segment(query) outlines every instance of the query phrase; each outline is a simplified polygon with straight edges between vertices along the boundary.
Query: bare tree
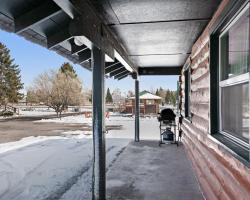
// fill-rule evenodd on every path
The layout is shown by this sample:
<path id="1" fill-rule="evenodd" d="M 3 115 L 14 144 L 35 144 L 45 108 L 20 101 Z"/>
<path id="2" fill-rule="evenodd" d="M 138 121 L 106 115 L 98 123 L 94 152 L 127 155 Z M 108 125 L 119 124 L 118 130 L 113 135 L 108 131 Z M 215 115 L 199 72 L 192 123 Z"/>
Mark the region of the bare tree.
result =
<path id="1" fill-rule="evenodd" d="M 39 102 L 39 101 L 33 88 L 34 87 L 28 87 L 27 89 L 26 100 L 26 104 L 30 104 L 30 105 L 34 104 L 38 104 Z"/>
<path id="2" fill-rule="evenodd" d="M 75 76 L 69 72 L 65 74 L 65 73 L 61 72 L 49 71 L 51 72 L 46 72 L 38 76 L 35 80 L 32 89 L 32 91 L 34 91 L 36 95 L 38 100 L 48 106 L 54 109 L 57 114 L 57 116 L 61 118 L 61 114 L 63 110 L 67 109 L 69 105 L 75 106 L 80 105 L 81 101 L 83 100 L 82 85 L 81 81 Z"/>
<path id="3" fill-rule="evenodd" d="M 127 95 L 126 94 L 127 98 L 135 96 L 134 92 L 132 90 L 128 90 Z"/>
<path id="4" fill-rule="evenodd" d="M 125 98 L 126 97 L 122 96 L 122 94 L 119 88 L 115 88 L 117 89 L 114 89 L 112 93 L 113 103 L 116 104 L 121 104 L 125 102 Z"/>

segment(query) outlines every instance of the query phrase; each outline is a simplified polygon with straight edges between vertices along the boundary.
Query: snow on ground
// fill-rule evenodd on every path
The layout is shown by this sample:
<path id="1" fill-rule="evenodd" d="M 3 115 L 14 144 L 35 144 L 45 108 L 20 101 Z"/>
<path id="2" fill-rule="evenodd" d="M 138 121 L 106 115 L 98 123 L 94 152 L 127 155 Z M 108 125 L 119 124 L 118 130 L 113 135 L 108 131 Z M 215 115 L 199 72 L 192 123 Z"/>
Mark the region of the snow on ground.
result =
<path id="1" fill-rule="evenodd" d="M 53 115 L 57 113 L 54 110 L 54 109 L 46 107 L 38 108 L 33 107 L 35 108 L 33 108 L 31 107 L 28 109 L 23 108 L 19 109 L 19 115 L 22 116 L 32 116 L 49 115 Z M 75 107 L 70 107 L 68 110 L 68 111 L 62 113 L 75 113 L 76 111 L 75 112 Z M 88 111 L 93 111 L 89 108 L 79 108 L 80 113 L 81 112 Z"/>
<path id="2" fill-rule="evenodd" d="M 6 152 L 13 150 L 17 150 L 17 149 L 38 143 L 43 142 L 45 142 L 49 140 L 69 139 L 76 139 L 89 138 L 93 137 L 90 135 L 93 134 L 89 131 L 86 131 L 78 130 L 76 131 L 71 131 L 61 132 L 62 136 L 38 136 L 36 137 L 32 136 L 24 138 L 18 141 L 6 143 L 1 143 L 0 146 L 0 154 Z"/>
<path id="3" fill-rule="evenodd" d="M 71 116 L 59 118 L 49 119 L 44 119 L 36 121 L 34 122 L 39 123 L 65 123 L 76 124 L 81 123 L 79 124 L 84 124 L 88 123 L 88 124 L 92 122 L 92 118 L 87 118 L 83 115 L 77 115 L 75 116 Z"/>
<path id="4" fill-rule="evenodd" d="M 125 117 L 112 115 L 108 118 L 106 118 L 105 123 L 107 125 L 122 125 L 123 129 L 119 131 L 115 130 L 110 130 L 108 135 L 107 136 L 107 137 L 116 138 L 128 138 L 133 139 L 134 137 L 134 125 L 135 119 L 132 117 Z M 152 118 L 147 117 L 149 118 L 140 118 L 141 136 L 144 139 L 157 139 L 160 137 L 159 134 L 159 124 L 156 117 L 150 117 Z M 61 119 L 57 118 L 51 119 L 44 119 L 37 121 L 34 122 L 39 123 L 46 123 L 50 122 L 55 123 L 59 123 L 80 124 L 88 124 L 90 127 L 92 124 L 92 118 L 87 118 L 83 115 L 76 115 L 78 116 L 74 116 L 62 117 Z"/>
<path id="5" fill-rule="evenodd" d="M 48 115 L 53 115 L 57 113 L 53 110 L 36 110 L 30 111 L 20 110 L 19 113 L 19 115 L 24 116 L 33 116 Z"/>
<path id="6" fill-rule="evenodd" d="M 78 200 L 83 199 L 91 199 L 92 161 L 92 137 L 91 132 L 79 131 L 73 131 L 63 132 L 61 136 L 42 137 L 29 137 L 16 142 L 6 143 L 0 145 L 0 199 L 9 199 L 16 200 L 23 199 L 27 200 L 52 199 Z M 122 130 L 110 130 L 106 136 L 107 171 L 109 169 L 128 144 L 134 137 L 134 119 L 125 117 L 111 117 L 105 121 L 107 125 L 122 125 Z M 157 139 L 159 136 L 158 129 L 158 123 L 155 117 L 150 119 L 141 119 L 140 123 L 141 129 L 141 139 Z M 91 118 L 85 118 L 82 116 L 74 116 L 70 117 L 64 117 L 60 120 L 56 119 L 52 122 L 67 123 L 91 123 Z M 46 121 L 42 120 L 43 124 Z M 47 122 L 51 122 L 49 119 Z"/>
<path id="7" fill-rule="evenodd" d="M 49 110 L 45 109 L 47 110 L 33 110 L 29 111 L 25 110 L 21 110 L 19 111 L 19 115 L 17 114 L 12 115 L 14 116 L 10 116 L 6 117 L 0 116 L 0 119 L 4 119 L 8 118 L 19 117 L 23 116 L 27 117 L 32 116 L 41 116 L 50 115 L 54 115 L 57 113 L 53 110 Z M 75 113 L 73 112 L 66 112 L 69 113 Z"/>
<path id="8" fill-rule="evenodd" d="M 0 153 L 3 153 L 9 151 L 14 150 L 30 145 L 41 142 L 48 140 L 57 139 L 61 138 L 56 136 L 50 137 L 42 136 L 36 137 L 30 136 L 32 137 L 27 137 L 20 140 L 21 141 L 5 143 L 0 144 Z"/>
<path id="9" fill-rule="evenodd" d="M 16 117 L 25 116 L 29 117 L 30 116 L 37 116 L 50 115 L 54 115 L 57 113 L 53 110 L 55 109 L 49 108 L 30 108 L 28 109 L 22 108 L 19 109 L 19 114 L 15 114 L 12 116 L 8 117 L 4 117 L 0 116 L 0 119 Z M 69 110 L 65 112 L 62 113 L 75 113 L 74 108 L 69 108 Z M 87 111 L 91 111 L 91 109 L 87 108 L 80 108 L 79 111 L 82 112 Z"/>

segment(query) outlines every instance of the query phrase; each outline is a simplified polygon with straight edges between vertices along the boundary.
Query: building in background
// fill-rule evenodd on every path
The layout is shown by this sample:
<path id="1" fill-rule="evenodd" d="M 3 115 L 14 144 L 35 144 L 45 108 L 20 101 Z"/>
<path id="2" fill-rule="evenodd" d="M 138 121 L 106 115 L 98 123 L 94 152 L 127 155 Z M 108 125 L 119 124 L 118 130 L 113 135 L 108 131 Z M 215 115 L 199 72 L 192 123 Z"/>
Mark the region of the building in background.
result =
<path id="1" fill-rule="evenodd" d="M 149 92 L 144 90 L 145 91 L 140 92 L 139 96 L 140 102 L 140 113 L 145 115 L 146 114 L 157 114 L 159 111 L 159 105 L 161 104 L 162 98 L 159 96 L 157 96 Z M 134 114 L 135 110 L 134 111 L 135 105 L 135 98 L 134 96 L 126 99 L 125 110 L 126 113 L 130 113 Z"/>

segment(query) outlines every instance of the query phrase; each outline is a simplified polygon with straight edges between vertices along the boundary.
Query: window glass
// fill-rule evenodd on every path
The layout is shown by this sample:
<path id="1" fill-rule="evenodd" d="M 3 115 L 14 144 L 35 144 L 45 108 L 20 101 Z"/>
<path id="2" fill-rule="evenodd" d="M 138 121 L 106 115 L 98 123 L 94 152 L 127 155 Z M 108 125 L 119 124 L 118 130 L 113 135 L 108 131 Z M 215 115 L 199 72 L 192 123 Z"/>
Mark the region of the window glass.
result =
<path id="1" fill-rule="evenodd" d="M 237 22 L 232 25 L 227 32 L 222 35 L 221 40 L 221 80 L 223 80 L 242 74 L 247 73 L 249 70 L 249 65 L 248 61 L 249 53 L 249 8 L 237 21 Z"/>
<path id="2" fill-rule="evenodd" d="M 221 130 L 225 132 L 233 135 L 247 142 L 248 142 L 249 138 L 249 84 L 247 83 L 242 83 L 244 84 L 239 84 L 232 86 L 227 87 L 223 87 L 221 90 L 221 117 L 222 115 L 221 122 Z"/>
<path id="3" fill-rule="evenodd" d="M 228 27 L 220 36 L 220 105 L 220 131 L 225 135 L 229 134 L 230 138 L 231 138 L 235 141 L 239 139 L 244 145 L 244 142 L 249 143 L 249 72 L 249 6 L 248 9 L 243 10 L 238 16 Z"/>
<path id="4" fill-rule="evenodd" d="M 191 85 L 191 78 L 190 69 L 188 69 L 186 70 L 184 76 L 185 74 L 185 116 L 186 118 L 190 118 L 191 117 L 190 102 Z"/>

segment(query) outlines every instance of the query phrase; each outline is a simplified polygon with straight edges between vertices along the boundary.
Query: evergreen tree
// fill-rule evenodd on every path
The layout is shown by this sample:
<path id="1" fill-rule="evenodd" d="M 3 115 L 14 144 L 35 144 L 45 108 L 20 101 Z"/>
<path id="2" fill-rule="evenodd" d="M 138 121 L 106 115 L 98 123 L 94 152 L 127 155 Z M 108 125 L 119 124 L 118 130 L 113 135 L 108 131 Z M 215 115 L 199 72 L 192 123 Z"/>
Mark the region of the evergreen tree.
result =
<path id="1" fill-rule="evenodd" d="M 168 89 L 166 92 L 165 96 L 165 100 L 166 104 L 170 104 L 171 99 L 170 101 L 171 97 L 171 91 Z"/>
<path id="2" fill-rule="evenodd" d="M 72 76 L 77 77 L 77 75 L 73 67 L 70 63 L 66 62 L 68 63 L 63 63 L 61 67 L 60 68 L 60 72 L 64 73 L 65 74 L 72 75 L 70 76 L 74 75 Z"/>
<path id="3" fill-rule="evenodd" d="M 171 104 L 174 106 L 176 106 L 177 94 L 177 92 L 175 91 L 171 91 Z"/>
<path id="4" fill-rule="evenodd" d="M 7 103 L 17 103 L 18 101 L 19 100 L 23 98 L 23 94 L 20 93 L 20 91 L 23 87 L 23 83 L 22 85 L 21 80 L 20 70 L 18 65 L 14 64 L 14 59 L 12 59 L 10 55 L 10 51 L 4 44 L 0 43 L 0 105 L 4 105 L 6 110 Z"/>
<path id="5" fill-rule="evenodd" d="M 162 103 L 165 104 L 166 102 L 165 101 L 165 97 L 166 93 L 165 95 L 166 91 L 161 87 L 160 86 L 158 93 L 159 91 L 159 93 L 158 97 L 159 95 L 162 99 Z"/>
<path id="6" fill-rule="evenodd" d="M 92 90 L 91 90 L 89 95 L 88 98 L 89 102 L 92 103 Z"/>
<path id="7" fill-rule="evenodd" d="M 111 93 L 110 94 L 110 90 L 108 87 L 106 95 L 106 103 L 113 103 L 113 99 Z"/>
<path id="8" fill-rule="evenodd" d="M 155 95 L 159 96 L 159 92 L 158 87 L 155 94 Z"/>

